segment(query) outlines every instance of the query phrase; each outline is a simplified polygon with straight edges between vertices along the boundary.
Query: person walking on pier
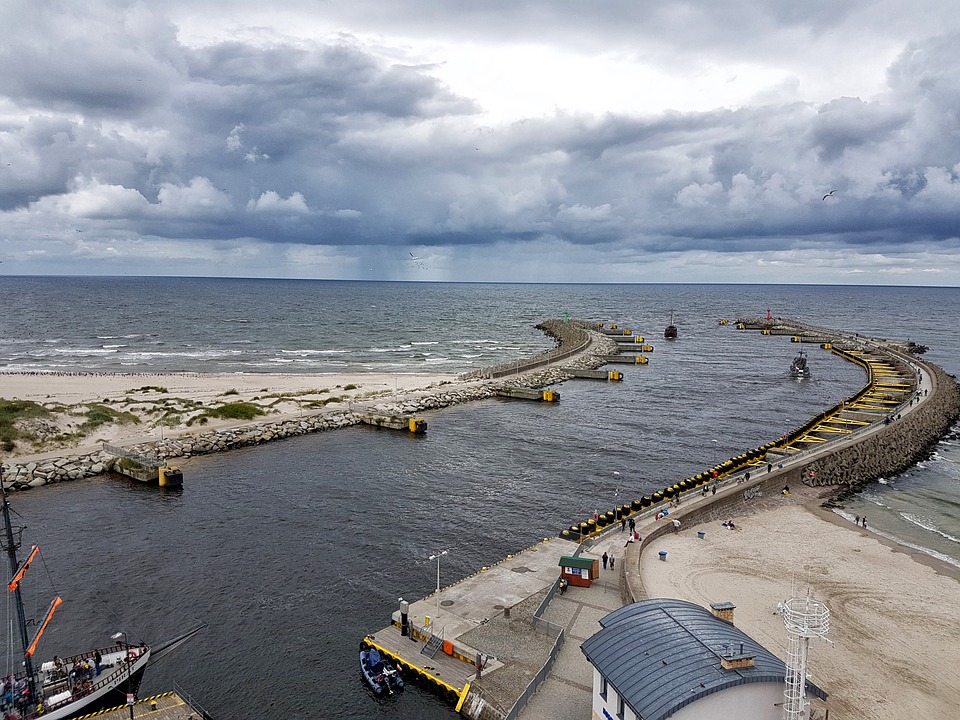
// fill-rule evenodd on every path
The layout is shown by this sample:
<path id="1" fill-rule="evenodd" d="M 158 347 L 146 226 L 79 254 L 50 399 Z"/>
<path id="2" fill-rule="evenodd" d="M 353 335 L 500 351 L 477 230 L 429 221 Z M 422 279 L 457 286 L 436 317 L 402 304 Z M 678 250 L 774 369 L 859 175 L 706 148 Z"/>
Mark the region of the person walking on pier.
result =
<path id="1" fill-rule="evenodd" d="M 604 552 L 601 559 L 602 559 L 602 565 L 604 570 L 608 569 L 607 568 L 608 560 L 608 556 L 606 552 Z"/>
<path id="2" fill-rule="evenodd" d="M 627 517 L 622 517 L 621 520 L 621 533 L 624 532 L 626 525 L 627 521 Z"/>

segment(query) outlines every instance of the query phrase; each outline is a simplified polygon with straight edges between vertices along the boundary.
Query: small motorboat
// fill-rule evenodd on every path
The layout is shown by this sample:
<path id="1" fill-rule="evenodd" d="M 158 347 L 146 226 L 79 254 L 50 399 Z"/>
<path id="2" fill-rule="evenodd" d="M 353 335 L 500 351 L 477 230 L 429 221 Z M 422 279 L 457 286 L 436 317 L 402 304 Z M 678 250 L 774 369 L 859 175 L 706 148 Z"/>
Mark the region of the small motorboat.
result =
<path id="1" fill-rule="evenodd" d="M 797 378 L 804 378 L 810 376 L 810 371 L 807 364 L 807 359 L 804 351 L 801 349 L 792 362 L 790 370 L 791 376 Z"/>
<path id="2" fill-rule="evenodd" d="M 361 648 L 359 655 L 361 672 L 365 680 L 376 695 L 390 695 L 403 690 L 404 684 L 398 668 L 394 667 L 389 661 L 384 658 L 376 648 Z"/>

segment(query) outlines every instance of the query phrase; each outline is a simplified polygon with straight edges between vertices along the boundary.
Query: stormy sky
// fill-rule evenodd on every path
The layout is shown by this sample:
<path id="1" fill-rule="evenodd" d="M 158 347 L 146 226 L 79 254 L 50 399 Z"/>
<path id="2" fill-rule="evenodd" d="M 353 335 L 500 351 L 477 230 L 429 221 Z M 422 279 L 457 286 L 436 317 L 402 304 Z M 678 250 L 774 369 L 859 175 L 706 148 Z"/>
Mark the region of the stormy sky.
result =
<path id="1" fill-rule="evenodd" d="M 0 274 L 171 275 L 456 281 L 587 282 L 773 282 L 960 286 L 960 11 L 945 0 L 679 0 L 675 2 L 546 0 L 468 2 L 445 0 L 126 1 L 3 0 L 0 11 Z"/>

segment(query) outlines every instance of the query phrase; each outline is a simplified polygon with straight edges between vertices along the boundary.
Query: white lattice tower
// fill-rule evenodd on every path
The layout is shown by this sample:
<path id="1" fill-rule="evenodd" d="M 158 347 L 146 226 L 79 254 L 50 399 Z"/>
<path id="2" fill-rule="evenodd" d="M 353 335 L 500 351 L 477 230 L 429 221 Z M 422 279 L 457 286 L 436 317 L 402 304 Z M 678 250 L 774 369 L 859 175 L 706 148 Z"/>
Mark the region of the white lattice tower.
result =
<path id="1" fill-rule="evenodd" d="M 793 598 L 782 603 L 780 608 L 789 637 L 787 664 L 784 695 L 783 716 L 784 720 L 803 720 L 806 716 L 806 672 L 809 638 L 825 638 L 829 631 L 830 614 L 828 608 L 822 603 L 813 599 L 808 596 L 804 598 Z"/>

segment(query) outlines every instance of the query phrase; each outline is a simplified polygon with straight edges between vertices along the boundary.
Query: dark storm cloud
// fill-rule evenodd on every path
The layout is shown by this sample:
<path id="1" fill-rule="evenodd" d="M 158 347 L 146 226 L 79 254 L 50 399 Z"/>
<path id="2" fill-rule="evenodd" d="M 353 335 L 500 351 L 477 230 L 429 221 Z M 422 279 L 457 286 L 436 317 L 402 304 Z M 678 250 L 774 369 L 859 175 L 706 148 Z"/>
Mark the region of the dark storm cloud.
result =
<path id="1" fill-rule="evenodd" d="M 483 124 L 479 103 L 443 85 L 429 66 L 389 62 L 359 35 L 307 42 L 269 33 L 187 46 L 171 19 L 145 5 L 107 2 L 72 17 L 51 6 L 15 3 L 0 12 L 0 21 L 18 21 L 16 33 L 5 32 L 0 55 L 6 71 L 0 77 L 0 206 L 18 232 L 36 217 L 38 238 L 48 225 L 116 237 L 170 239 L 184 244 L 242 240 L 261 246 L 425 246 L 455 250 L 467 247 L 610 249 L 636 256 L 684 252 L 736 253 L 793 250 L 861 250 L 956 244 L 960 190 L 956 110 L 960 105 L 960 62 L 955 35 L 913 41 L 889 66 L 887 93 L 867 100 L 842 96 L 818 104 L 796 101 L 694 112 L 662 111 L 645 115 L 564 111 L 490 126 Z M 328 9 L 345 23 L 366 13 L 414 32 L 418 19 L 466 39 L 544 36 L 599 51 L 598 35 L 626 47 L 635 32 L 635 53 L 654 56 L 679 46 L 677 63 L 684 64 L 698 48 L 725 48 L 735 56 L 771 55 L 787 34 L 826 35 L 837 15 L 863 13 L 863 5 L 729 2 L 696 5 L 616 3 L 590 5 L 574 18 L 555 3 L 465 4 L 423 3 L 409 17 L 410 3 L 333 3 Z"/>

